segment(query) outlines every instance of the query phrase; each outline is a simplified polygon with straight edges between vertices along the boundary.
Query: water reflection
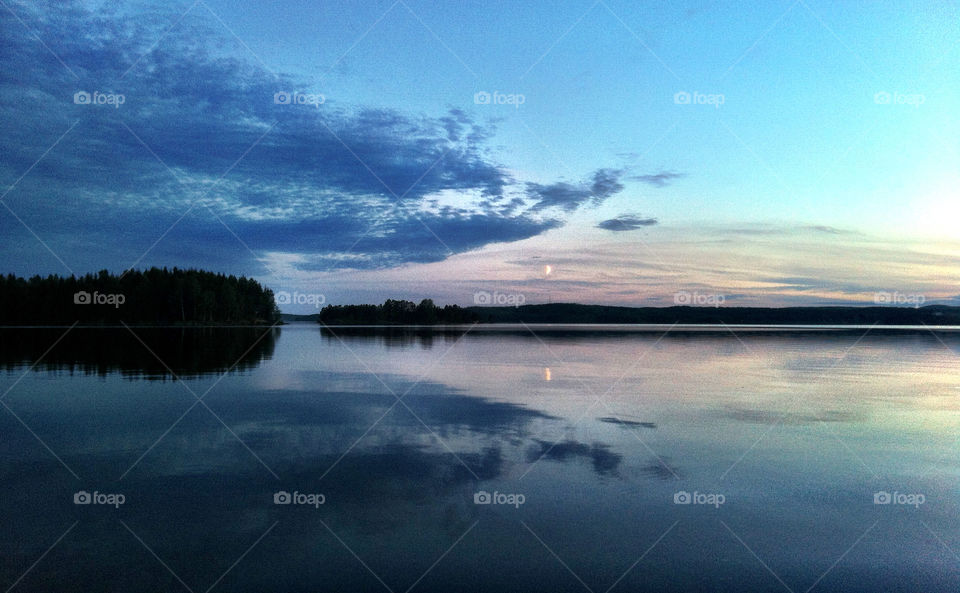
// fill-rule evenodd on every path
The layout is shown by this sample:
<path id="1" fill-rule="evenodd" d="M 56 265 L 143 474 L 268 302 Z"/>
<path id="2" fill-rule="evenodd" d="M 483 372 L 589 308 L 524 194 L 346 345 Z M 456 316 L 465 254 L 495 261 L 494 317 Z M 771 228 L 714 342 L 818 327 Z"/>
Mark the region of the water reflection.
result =
<path id="1" fill-rule="evenodd" d="M 680 469 L 674 466 L 669 462 L 669 458 L 655 458 L 639 468 L 641 474 L 647 477 L 655 478 L 659 480 L 665 480 L 669 481 L 681 479 Z"/>
<path id="2" fill-rule="evenodd" d="M 204 398 L 210 413 L 198 406 L 178 420 L 191 407 L 191 396 L 172 382 L 154 382 L 132 389 L 119 370 L 100 378 L 82 375 L 53 377 L 54 383 L 35 372 L 17 385 L 7 402 L 80 478 L 76 481 L 12 416 L 0 413 L 1 478 L 9 490 L 0 513 L 5 538 L 20 536 L 16 547 L 0 547 L 0 582 L 9 583 L 49 545 L 48 536 L 78 520 L 78 527 L 57 551 L 63 554 L 28 584 L 42 588 L 140 591 L 176 588 L 180 584 L 138 544 L 119 518 L 193 589 L 204 590 L 263 533 L 280 522 L 251 564 L 258 570 L 240 570 L 220 585 L 229 590 L 254 591 L 281 587 L 288 591 L 369 589 L 368 573 L 356 573 L 353 559 L 326 529 L 331 528 L 395 587 L 406 589 L 479 517 L 471 496 L 479 483 L 501 480 L 522 460 L 520 452 L 535 422 L 557 422 L 556 418 L 532 408 L 477 398 L 437 382 L 423 381 L 398 404 L 394 392 L 403 393 L 412 385 L 409 377 L 384 373 L 375 381 L 367 374 L 333 371 L 337 364 L 329 357 L 324 371 L 307 371 L 313 389 L 259 389 L 254 376 L 228 375 Z M 74 491 L 124 492 L 128 504 L 110 510 L 71 504 Z M 324 493 L 327 503 L 320 508 L 273 505 L 273 492 L 283 490 Z M 71 397 L 65 401 L 56 384 L 70 385 Z M 212 382 L 198 377 L 195 391 Z M 407 554 L 385 554 L 390 550 L 408 550 Z"/>
<path id="3" fill-rule="evenodd" d="M 543 459 L 554 461 L 567 462 L 580 458 L 590 461 L 594 471 L 600 476 L 617 476 L 617 469 L 623 459 L 622 455 L 610 451 L 609 445 L 598 443 L 587 444 L 571 440 L 560 442 L 552 442 L 535 439 L 536 444 L 527 449 L 527 461 L 533 463 Z"/>
<path id="4" fill-rule="evenodd" d="M 821 410 L 814 413 L 795 413 L 780 411 L 730 408 L 725 415 L 730 418 L 747 423 L 764 424 L 808 424 L 822 422 L 830 422 L 841 423 L 856 422 L 865 420 L 865 414 L 861 412 L 856 412 L 840 410 Z"/>
<path id="5" fill-rule="evenodd" d="M 170 377 L 171 370 L 179 376 L 188 377 L 221 373 L 229 370 L 248 371 L 272 356 L 281 332 L 280 328 L 246 328 L 112 328 L 75 328 L 68 331 L 64 328 L 0 328 L 0 368 L 10 371 L 39 362 L 36 368 L 41 370 L 105 376 L 115 371 L 132 378 L 162 379 Z"/>
<path id="6" fill-rule="evenodd" d="M 443 327 L 396 327 L 386 326 L 374 327 L 322 326 L 318 328 L 326 342 L 341 341 L 346 344 L 357 343 L 367 343 L 373 341 L 382 346 L 401 349 L 416 345 L 425 350 L 433 348 L 435 342 L 447 345 L 453 344 L 469 330 L 458 326 Z"/>
<path id="7" fill-rule="evenodd" d="M 209 362 L 209 348 L 248 349 L 254 337 L 234 337 L 210 344 L 173 333 L 144 339 L 183 370 L 186 383 L 204 402 L 173 381 L 128 381 L 130 376 L 163 376 L 164 371 L 120 347 L 94 354 L 77 345 L 51 357 L 52 368 L 93 368 L 96 375 L 21 371 L 58 337 L 2 359 L 11 372 L 0 376 L 0 393 L 14 415 L 0 408 L 0 478 L 5 486 L 0 513 L 0 584 L 7 588 L 75 522 L 76 526 L 18 586 L 25 590 L 139 591 L 180 589 L 250 591 L 408 591 L 584 591 L 559 558 L 593 590 L 783 590 L 757 556 L 794 590 L 806 590 L 845 553 L 816 591 L 956 591 L 960 570 L 948 548 L 960 547 L 960 470 L 955 439 L 960 423 L 960 376 L 954 351 L 933 338 L 908 337 L 861 336 L 675 336 L 549 335 L 497 334 L 442 332 L 434 337 L 325 334 L 313 326 L 287 327 L 255 346 L 245 374 L 209 375 L 233 360 Z M 928 503 L 919 508 L 877 507 L 871 499 L 877 490 L 924 493 Z M 73 493 L 79 490 L 125 493 L 128 502 L 119 509 L 72 504 Z M 720 507 L 674 503 L 677 492 L 721 492 L 728 502 Z M 323 506 L 273 504 L 277 491 L 325 494 Z M 480 491 L 524 494 L 524 505 L 475 504 Z"/>

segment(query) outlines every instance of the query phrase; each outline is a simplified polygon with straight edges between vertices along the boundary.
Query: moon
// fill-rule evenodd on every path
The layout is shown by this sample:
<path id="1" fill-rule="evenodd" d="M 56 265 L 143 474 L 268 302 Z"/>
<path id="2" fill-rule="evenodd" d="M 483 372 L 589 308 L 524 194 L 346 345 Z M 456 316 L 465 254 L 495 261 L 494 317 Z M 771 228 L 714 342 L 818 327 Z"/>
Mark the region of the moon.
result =
<path id="1" fill-rule="evenodd" d="M 544 275 L 547 276 L 551 275 L 552 271 L 552 266 L 550 265 L 545 265 L 544 268 Z"/>

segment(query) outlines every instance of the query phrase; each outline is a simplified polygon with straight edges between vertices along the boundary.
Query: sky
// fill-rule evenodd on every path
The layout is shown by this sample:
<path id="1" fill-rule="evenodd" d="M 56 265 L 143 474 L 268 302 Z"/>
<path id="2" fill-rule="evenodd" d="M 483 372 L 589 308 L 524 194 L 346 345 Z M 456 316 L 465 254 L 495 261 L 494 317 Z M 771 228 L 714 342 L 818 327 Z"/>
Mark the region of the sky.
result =
<path id="1" fill-rule="evenodd" d="M 198 0 L 181 4 L 4 0 L 0 17 L 0 272 L 23 275 L 83 273 L 155 266 L 195 267 L 255 277 L 284 298 L 282 310 L 309 314 L 319 305 L 430 298 L 441 304 L 578 302 L 639 306 L 700 305 L 960 304 L 960 99 L 960 6 L 955 2 L 886 2 L 766 1 L 733 5 L 709 1 L 639 3 L 615 0 L 435 3 L 412 0 L 348 2 Z"/>

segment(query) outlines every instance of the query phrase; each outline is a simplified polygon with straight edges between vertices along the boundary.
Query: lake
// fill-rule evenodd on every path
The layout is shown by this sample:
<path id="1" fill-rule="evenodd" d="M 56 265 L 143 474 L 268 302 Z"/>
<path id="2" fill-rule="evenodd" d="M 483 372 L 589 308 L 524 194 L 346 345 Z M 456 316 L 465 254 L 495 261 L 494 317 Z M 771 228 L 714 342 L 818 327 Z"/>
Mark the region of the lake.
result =
<path id="1" fill-rule="evenodd" d="M 335 334 L 308 323 L 273 329 L 40 329 L 0 330 L 0 476 L 0 586 L 5 591 L 419 591 L 630 591 L 957 592 L 960 585 L 960 336 L 950 331 L 858 329 L 812 331 L 654 328 L 548 327 L 340 330 Z"/>

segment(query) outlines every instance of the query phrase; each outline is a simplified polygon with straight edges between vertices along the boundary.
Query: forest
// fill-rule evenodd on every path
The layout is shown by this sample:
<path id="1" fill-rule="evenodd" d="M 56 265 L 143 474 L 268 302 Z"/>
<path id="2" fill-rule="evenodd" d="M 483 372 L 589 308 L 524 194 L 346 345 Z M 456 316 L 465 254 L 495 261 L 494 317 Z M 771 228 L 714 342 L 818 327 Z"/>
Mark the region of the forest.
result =
<path id="1" fill-rule="evenodd" d="M 480 316 L 456 305 L 436 306 L 432 299 L 424 299 L 418 304 L 410 301 L 389 299 L 380 305 L 328 305 L 321 310 L 318 316 L 318 322 L 327 325 L 423 325 L 473 323 L 479 321 Z"/>
<path id="2" fill-rule="evenodd" d="M 193 269 L 171 269 L 154 267 L 143 271 L 131 270 L 119 275 L 112 274 L 106 270 L 78 277 L 53 275 L 43 277 L 38 275 L 27 279 L 13 275 L 0 276 L 0 325 L 70 325 L 76 322 L 85 325 L 117 325 L 121 323 L 143 325 L 225 325 L 272 324 L 279 321 L 279 313 L 272 291 L 253 279 Z"/>
<path id="3" fill-rule="evenodd" d="M 704 307 L 684 306 L 662 307 L 631 307 L 553 303 L 551 304 L 491 307 L 468 307 L 466 311 L 475 314 L 481 323 L 549 323 L 572 324 L 689 324 L 804 325 L 915 325 L 919 326 L 960 325 L 960 308 L 946 305 L 929 305 L 921 307 L 889 306 L 822 306 L 773 308 L 769 307 Z"/>

